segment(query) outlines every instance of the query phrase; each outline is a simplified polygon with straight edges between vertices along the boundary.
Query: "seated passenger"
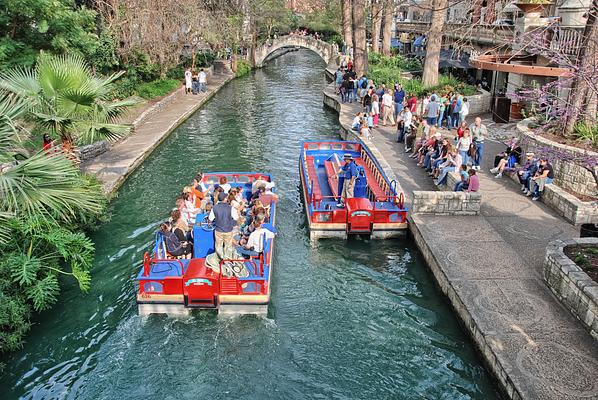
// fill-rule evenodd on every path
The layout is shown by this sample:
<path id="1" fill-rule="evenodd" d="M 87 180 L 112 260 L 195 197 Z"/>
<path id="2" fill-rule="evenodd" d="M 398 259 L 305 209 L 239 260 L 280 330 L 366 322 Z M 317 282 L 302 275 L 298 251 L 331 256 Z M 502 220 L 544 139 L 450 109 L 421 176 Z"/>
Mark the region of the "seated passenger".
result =
<path id="1" fill-rule="evenodd" d="M 181 242 L 177 237 L 174 232 L 171 231 L 170 222 L 165 222 L 160 224 L 160 231 L 163 236 L 165 246 L 167 251 L 170 256 L 177 258 L 191 258 L 192 249 L 187 242 Z"/>
<path id="2" fill-rule="evenodd" d="M 231 188 L 231 185 L 227 183 L 227 179 L 225 176 L 221 176 L 219 180 L 219 187 L 224 191 L 227 195 Z"/>
<path id="3" fill-rule="evenodd" d="M 200 208 L 195 206 L 195 202 L 193 194 L 189 192 L 183 194 L 184 203 L 185 205 L 185 211 L 186 211 L 183 215 L 189 225 L 195 224 L 196 219 L 196 215 L 201 212 Z"/>
<path id="4" fill-rule="evenodd" d="M 272 204 L 278 202 L 278 196 L 271 191 L 275 184 L 269 182 L 265 187 L 261 187 L 259 191 L 259 195 L 258 199 L 266 210 L 269 211 Z"/>
<path id="5" fill-rule="evenodd" d="M 263 252 L 264 241 L 275 237 L 275 233 L 263 227 L 263 222 L 257 220 L 253 223 L 256 227 L 254 231 L 250 234 L 246 244 L 241 248 L 243 254 L 257 256 Z"/>

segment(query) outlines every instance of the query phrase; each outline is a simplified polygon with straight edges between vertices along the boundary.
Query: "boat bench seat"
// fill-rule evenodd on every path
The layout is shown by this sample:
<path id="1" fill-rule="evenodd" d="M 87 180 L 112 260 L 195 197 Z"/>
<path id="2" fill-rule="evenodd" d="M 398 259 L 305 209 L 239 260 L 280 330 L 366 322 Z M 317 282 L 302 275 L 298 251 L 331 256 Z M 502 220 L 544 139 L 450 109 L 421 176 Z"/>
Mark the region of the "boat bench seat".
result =
<path id="1" fill-rule="evenodd" d="M 314 160 L 314 156 L 306 156 L 306 163 L 307 171 L 306 171 L 309 181 L 307 185 L 313 184 L 312 189 L 315 201 L 322 200 L 322 195 L 315 167 Z"/>
<path id="2" fill-rule="evenodd" d="M 326 172 L 329 186 L 334 196 L 339 197 L 338 188 L 338 183 L 339 179 L 338 179 L 337 175 L 340 169 L 336 163 L 332 161 L 325 161 L 324 165 Z"/>
<path id="3" fill-rule="evenodd" d="M 366 165 L 362 158 L 356 158 L 355 161 L 357 165 L 363 167 L 366 174 L 367 182 L 369 188 L 375 196 L 377 201 L 386 201 L 387 195 L 384 191 L 380 186 L 372 171 Z"/>

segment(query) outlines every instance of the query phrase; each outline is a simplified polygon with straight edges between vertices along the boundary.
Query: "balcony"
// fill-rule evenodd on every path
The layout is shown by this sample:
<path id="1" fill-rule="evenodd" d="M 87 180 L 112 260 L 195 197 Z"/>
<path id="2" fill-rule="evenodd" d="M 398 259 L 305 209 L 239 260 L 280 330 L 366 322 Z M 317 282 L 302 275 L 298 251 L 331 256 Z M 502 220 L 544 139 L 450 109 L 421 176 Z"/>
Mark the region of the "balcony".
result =
<path id="1" fill-rule="evenodd" d="M 515 35 L 514 32 L 514 26 L 508 25 L 475 25 L 464 23 L 457 23 L 447 22 L 443 30 L 444 36 L 448 38 L 459 39 L 464 39 L 481 44 L 492 45 L 499 45 L 513 40 Z M 426 34 L 430 28 L 430 22 L 397 22 L 397 32 L 406 32 L 420 34 Z"/>

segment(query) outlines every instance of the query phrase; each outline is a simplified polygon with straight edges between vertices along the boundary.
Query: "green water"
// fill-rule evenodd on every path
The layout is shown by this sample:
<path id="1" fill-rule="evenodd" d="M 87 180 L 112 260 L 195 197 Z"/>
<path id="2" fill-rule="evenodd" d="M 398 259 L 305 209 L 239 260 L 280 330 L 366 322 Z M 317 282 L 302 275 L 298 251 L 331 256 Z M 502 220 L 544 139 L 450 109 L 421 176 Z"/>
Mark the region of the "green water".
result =
<path id="1" fill-rule="evenodd" d="M 468 340 L 432 282 L 420 255 L 409 240 L 377 241 L 324 241 L 312 246 L 308 239 L 298 188 L 297 158 L 301 139 L 335 139 L 339 127 L 336 114 L 322 108 L 321 90 L 325 84 L 322 61 L 313 53 L 301 50 L 278 58 L 250 76 L 233 81 L 182 126 L 130 177 L 109 209 L 112 218 L 93 235 L 97 250 L 92 291 L 84 296 L 71 286 L 65 290 L 60 303 L 36 322 L 24 350 L 4 360 L 7 365 L 0 380 L 0 397 L 43 399 L 237 399 L 495 399 L 495 390 Z M 137 273 L 142 255 L 152 242 L 154 230 L 173 205 L 177 193 L 198 171 L 245 170 L 272 172 L 282 195 L 277 221 L 280 234 L 276 242 L 272 299 L 267 319 L 253 316 L 225 317 L 206 311 L 181 320 L 161 316 L 137 317 L 132 277 Z"/>

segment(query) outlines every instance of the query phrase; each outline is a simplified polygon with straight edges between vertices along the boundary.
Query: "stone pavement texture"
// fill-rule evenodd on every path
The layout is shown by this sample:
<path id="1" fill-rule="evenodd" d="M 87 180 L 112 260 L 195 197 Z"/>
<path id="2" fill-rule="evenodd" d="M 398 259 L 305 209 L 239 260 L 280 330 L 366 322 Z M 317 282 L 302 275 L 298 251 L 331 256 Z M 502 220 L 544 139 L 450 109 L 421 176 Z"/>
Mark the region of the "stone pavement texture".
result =
<path id="1" fill-rule="evenodd" d="M 495 124 L 482 116 L 492 139 L 486 142 L 484 167 L 480 173 L 482 203 L 480 216 L 444 216 L 414 215 L 410 227 L 414 238 L 427 261 L 442 291 L 446 294 L 494 375 L 510 399 L 598 399 L 598 344 L 550 291 L 542 279 L 542 268 L 546 247 L 551 240 L 578 237 L 579 231 L 541 203 L 522 196 L 518 185 L 508 178 L 496 179 L 488 172 L 495 155 L 504 149 L 501 141 L 509 137 L 514 124 Z M 406 196 L 410 201 L 413 190 L 437 190 L 430 179 L 404 152 L 403 146 L 396 143 L 396 133 L 393 127 L 374 129 L 374 138 L 366 143 L 369 147 L 376 148 L 398 177 Z M 339 120 L 345 131 L 349 131 L 354 114 L 363 109 L 356 103 L 340 105 L 333 86 L 329 85 L 323 94 L 325 103 L 339 111 Z M 348 139 L 356 138 L 355 133 L 348 133 Z"/>
<path id="2" fill-rule="evenodd" d="M 210 79 L 207 91 L 198 95 L 184 94 L 182 90 L 171 103 L 163 109 L 147 117 L 138 124 L 132 134 L 114 145 L 106 152 L 85 164 L 82 168 L 84 173 L 92 173 L 102 182 L 104 191 L 109 194 L 115 192 L 125 180 L 145 159 L 170 133 L 215 94 L 220 88 L 234 77 L 232 74 L 215 74 Z"/>

